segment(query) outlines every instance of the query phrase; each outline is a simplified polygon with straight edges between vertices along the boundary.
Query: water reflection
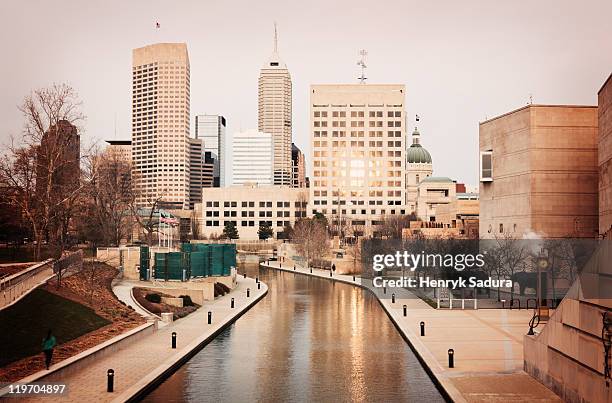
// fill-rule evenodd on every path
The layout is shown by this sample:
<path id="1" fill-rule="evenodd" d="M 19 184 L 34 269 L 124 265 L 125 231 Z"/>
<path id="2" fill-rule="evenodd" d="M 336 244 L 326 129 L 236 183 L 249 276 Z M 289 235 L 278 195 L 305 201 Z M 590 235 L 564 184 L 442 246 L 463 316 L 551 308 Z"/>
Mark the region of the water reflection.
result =
<path id="1" fill-rule="evenodd" d="M 443 400 L 418 361 L 374 298 L 367 292 L 352 286 L 291 273 L 262 269 L 257 275 L 270 286 L 268 295 L 234 324 L 220 335 L 148 396 L 144 401 L 155 402 L 209 401 L 214 402 L 277 401 L 421 401 L 434 402 Z M 255 276 L 258 268 L 248 268 L 249 276 Z"/>

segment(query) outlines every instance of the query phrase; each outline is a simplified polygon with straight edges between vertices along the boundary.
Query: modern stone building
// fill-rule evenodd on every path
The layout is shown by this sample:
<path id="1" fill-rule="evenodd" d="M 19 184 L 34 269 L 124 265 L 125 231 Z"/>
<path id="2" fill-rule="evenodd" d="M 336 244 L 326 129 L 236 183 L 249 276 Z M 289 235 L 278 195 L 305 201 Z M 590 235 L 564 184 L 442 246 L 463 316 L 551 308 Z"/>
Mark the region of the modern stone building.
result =
<path id="1" fill-rule="evenodd" d="M 412 145 L 408 148 L 406 156 L 407 160 L 406 167 L 406 206 L 409 212 L 416 212 L 417 207 L 416 205 L 418 193 L 418 188 L 421 181 L 433 174 L 433 168 L 432 159 L 430 154 L 421 144 L 420 137 L 420 133 L 415 126 L 412 136 Z"/>
<path id="2" fill-rule="evenodd" d="M 248 130 L 243 132 L 235 133 L 233 137 L 232 152 L 232 185 L 239 185 L 248 184 L 269 185 L 274 184 L 273 180 L 274 152 L 273 138 L 272 134 L 260 132 L 256 130 Z"/>
<path id="3" fill-rule="evenodd" d="M 310 92 L 311 141 L 313 154 L 310 188 L 310 214 L 319 212 L 334 220 L 342 221 L 353 227 L 365 228 L 365 233 L 372 233 L 372 226 L 383 216 L 393 214 L 407 214 L 404 203 L 406 199 L 405 174 L 406 156 L 405 137 L 405 85 L 387 84 L 331 84 L 327 85 L 312 85 Z"/>
<path id="4" fill-rule="evenodd" d="M 190 66 L 186 43 L 158 43 L 133 50 L 132 85 L 132 133 L 133 179 L 138 202 L 144 206 L 150 205 L 154 200 L 161 198 L 160 207 L 172 209 L 189 209 L 190 199 Z"/>
<path id="5" fill-rule="evenodd" d="M 292 182 L 291 187 L 302 188 L 306 187 L 305 164 L 305 158 L 304 154 L 296 145 L 292 143 Z"/>
<path id="6" fill-rule="evenodd" d="M 227 123 L 225 117 L 220 115 L 210 115 L 205 114 L 201 115 L 197 115 L 195 119 L 195 137 L 203 141 L 203 151 L 210 153 L 210 158 L 214 159 L 213 187 L 225 187 L 225 160 L 226 138 L 226 127 Z"/>
<path id="7" fill-rule="evenodd" d="M 532 232 L 546 238 L 579 237 L 595 237 L 598 233 L 597 106 L 529 105 L 481 123 L 479 131 L 480 166 L 480 215 L 479 232 L 481 238 L 492 238 L 505 233 L 521 238 L 526 234 Z"/>
<path id="8" fill-rule="evenodd" d="M 258 107 L 258 127 L 259 131 L 271 134 L 274 142 L 274 184 L 291 186 L 292 181 L 291 150 L 292 138 L 292 84 L 290 75 L 286 65 L 280 58 L 278 52 L 276 26 L 275 27 L 274 51 L 261 70 L 259 78 Z"/>
<path id="9" fill-rule="evenodd" d="M 599 180 L 599 234 L 607 239 L 612 238 L 612 133 L 612 75 L 610 75 L 598 93 L 598 122 L 599 127 L 598 148 Z"/>
<path id="10" fill-rule="evenodd" d="M 275 238 L 288 225 L 294 226 L 296 220 L 306 216 L 308 194 L 306 189 L 293 188 L 285 186 L 259 186 L 251 184 L 245 185 L 206 189 L 203 195 L 202 204 L 196 207 L 196 212 L 199 218 L 200 235 L 208 238 L 221 235 L 226 222 L 230 221 L 234 223 L 238 229 L 240 240 L 251 240 L 258 239 L 258 230 L 260 225 L 265 222 L 273 228 Z"/>
<path id="11" fill-rule="evenodd" d="M 419 220 L 432 222 L 436 221 L 436 210 L 439 206 L 451 203 L 456 199 L 456 183 L 448 177 L 437 177 L 429 176 L 419 182 L 417 189 L 415 214 Z"/>

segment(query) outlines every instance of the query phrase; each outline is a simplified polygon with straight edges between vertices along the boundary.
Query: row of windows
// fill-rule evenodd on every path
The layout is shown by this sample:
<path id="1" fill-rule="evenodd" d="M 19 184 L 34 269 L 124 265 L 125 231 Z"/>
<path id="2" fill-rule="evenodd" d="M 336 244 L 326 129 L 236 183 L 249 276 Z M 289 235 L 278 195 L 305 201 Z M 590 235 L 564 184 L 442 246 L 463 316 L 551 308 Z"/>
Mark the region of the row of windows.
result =
<path id="1" fill-rule="evenodd" d="M 373 150 L 367 153 L 364 151 L 353 151 L 349 152 L 344 150 L 340 151 L 335 151 L 329 152 L 326 150 L 316 150 L 312 153 L 314 157 L 327 157 L 329 156 L 341 158 L 347 157 L 356 158 L 364 158 L 367 154 L 371 157 L 383 157 L 383 151 L 379 151 Z M 402 157 L 402 151 L 387 151 L 387 157 Z"/>
<path id="2" fill-rule="evenodd" d="M 384 121 L 368 121 L 368 127 L 384 127 Z M 365 127 L 365 121 L 361 120 L 359 121 L 350 121 L 350 127 Z M 346 121 L 332 121 L 331 127 L 347 127 Z M 328 121 L 314 121 L 313 123 L 314 127 L 328 127 Z M 387 121 L 387 127 L 402 127 L 401 121 Z"/>
<path id="3" fill-rule="evenodd" d="M 281 208 L 288 208 L 291 206 L 290 202 L 284 201 L 276 201 L 276 207 Z M 241 201 L 241 207 L 246 208 L 246 207 L 255 208 L 255 202 L 253 201 Z M 266 207 L 270 208 L 274 205 L 272 201 L 260 201 L 258 204 L 260 208 Z M 239 202 L 235 201 L 224 201 L 223 204 L 224 207 L 237 207 Z M 206 201 L 206 207 L 220 207 L 220 201 Z M 294 207 L 299 208 L 305 208 L 307 204 L 305 201 L 294 201 Z"/>
<path id="4" fill-rule="evenodd" d="M 331 131 L 332 135 L 331 137 L 347 137 L 346 131 L 339 131 L 333 130 L 335 131 Z M 365 131 L 350 131 L 350 137 L 365 137 Z M 368 131 L 368 137 L 383 137 L 383 131 Z M 402 131 L 387 131 L 388 137 L 402 137 Z M 328 137 L 328 131 L 314 131 L 314 137 Z"/>
<path id="5" fill-rule="evenodd" d="M 324 141 L 314 141 L 314 147 L 328 147 L 329 144 L 333 147 L 348 147 L 346 146 L 355 147 L 365 147 L 366 141 L 330 141 L 332 142 Z M 387 141 L 387 147 L 402 147 L 402 141 Z M 369 147 L 383 147 L 383 141 L 369 141 L 368 144 Z"/>
<path id="6" fill-rule="evenodd" d="M 266 224 L 270 226 L 274 225 L 273 221 L 240 221 L 240 226 L 245 227 L 255 227 L 257 222 L 258 226 L 260 225 Z M 220 221 L 212 220 L 207 220 L 205 224 L 208 227 L 220 227 L 221 225 Z M 289 226 L 291 221 L 276 221 L 276 227 L 282 227 Z M 227 223 L 233 223 L 234 225 L 238 225 L 238 221 L 223 221 L 223 227 Z"/>
<path id="7" fill-rule="evenodd" d="M 369 111 L 368 117 L 383 117 L 384 111 Z M 387 117 L 401 117 L 402 111 L 387 111 Z M 315 111 L 313 114 L 314 117 L 328 117 L 328 111 Z M 332 117 L 346 117 L 346 111 L 332 111 Z M 364 111 L 351 111 L 350 117 L 365 117 Z"/>

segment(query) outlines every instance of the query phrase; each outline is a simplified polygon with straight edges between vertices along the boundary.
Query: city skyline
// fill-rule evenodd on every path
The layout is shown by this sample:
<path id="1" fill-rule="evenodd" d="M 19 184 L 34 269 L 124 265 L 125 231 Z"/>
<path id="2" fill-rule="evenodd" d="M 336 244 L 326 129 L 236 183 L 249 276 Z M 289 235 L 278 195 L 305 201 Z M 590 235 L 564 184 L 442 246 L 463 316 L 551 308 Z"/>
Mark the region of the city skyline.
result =
<path id="1" fill-rule="evenodd" d="M 279 28 L 279 51 L 291 69 L 293 84 L 293 141 L 304 151 L 307 160 L 312 158 L 308 128 L 308 89 L 310 84 L 358 82 L 358 49 L 365 48 L 369 51 L 367 75 L 370 83 L 401 83 L 406 85 L 406 112 L 409 119 L 418 113 L 422 118 L 418 129 L 427 137 L 427 148 L 436 158 L 436 175 L 445 175 L 470 184 L 477 183 L 478 122 L 524 106 L 532 93 L 534 104 L 596 104 L 595 94 L 608 74 L 612 58 L 606 38 L 610 37 L 605 18 L 612 10 L 610 3 L 597 1 L 573 5 L 569 2 L 542 2 L 531 5 L 527 14 L 522 4 L 508 5 L 501 9 L 476 1 L 465 4 L 436 7 L 414 2 L 393 2 L 373 15 L 366 7 L 346 10 L 340 2 L 321 14 L 316 3 L 305 13 L 295 13 L 291 6 L 282 7 L 272 2 L 262 4 L 259 11 L 238 16 L 216 4 L 201 6 L 191 3 L 179 8 L 153 3 L 144 10 L 139 3 L 122 5 L 120 16 L 106 5 L 85 7 L 74 2 L 13 6 L 1 5 L 3 15 L 9 16 L 2 29 L 4 39 L 27 24 L 34 32 L 21 41 L 2 41 L 6 51 L 17 56 L 12 63 L 3 65 L 0 71 L 7 80 L 0 106 L 0 142 L 7 143 L 9 135 L 20 136 L 22 121 L 16 106 L 33 89 L 59 82 L 69 82 L 80 95 L 87 120 L 82 134 L 84 143 L 109 139 L 130 139 L 130 64 L 131 49 L 159 42 L 187 42 L 192 66 L 192 88 L 191 127 L 196 113 L 222 114 L 228 118 L 228 135 L 257 125 L 257 78 L 261 65 L 272 50 L 273 22 L 277 20 Z M 58 11 L 64 13 L 70 5 L 70 24 L 45 33 L 45 40 L 55 46 L 42 46 L 37 33 Z M 317 20 L 330 27 L 307 31 L 305 25 Z M 371 28 L 383 21 L 390 29 L 380 33 Z M 86 32 L 72 37 L 67 32 Z M 40 60 L 45 60 L 45 70 L 40 68 Z"/>

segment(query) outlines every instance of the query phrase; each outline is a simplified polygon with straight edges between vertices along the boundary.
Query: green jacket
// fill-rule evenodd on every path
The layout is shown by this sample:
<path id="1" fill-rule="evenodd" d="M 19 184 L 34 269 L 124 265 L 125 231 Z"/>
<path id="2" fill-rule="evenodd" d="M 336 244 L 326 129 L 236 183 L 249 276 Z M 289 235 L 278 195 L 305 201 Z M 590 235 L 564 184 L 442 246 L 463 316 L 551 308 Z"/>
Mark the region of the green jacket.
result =
<path id="1" fill-rule="evenodd" d="M 56 344 L 56 339 L 53 335 L 49 338 L 44 340 L 42 344 L 42 349 L 43 351 L 47 350 L 51 350 Z"/>

